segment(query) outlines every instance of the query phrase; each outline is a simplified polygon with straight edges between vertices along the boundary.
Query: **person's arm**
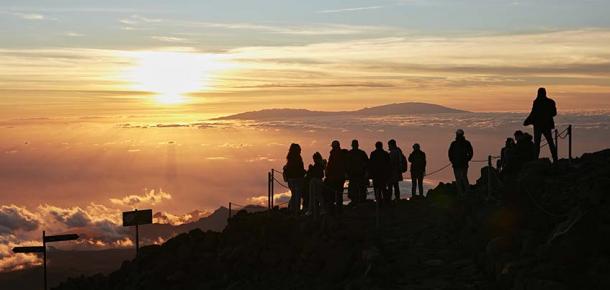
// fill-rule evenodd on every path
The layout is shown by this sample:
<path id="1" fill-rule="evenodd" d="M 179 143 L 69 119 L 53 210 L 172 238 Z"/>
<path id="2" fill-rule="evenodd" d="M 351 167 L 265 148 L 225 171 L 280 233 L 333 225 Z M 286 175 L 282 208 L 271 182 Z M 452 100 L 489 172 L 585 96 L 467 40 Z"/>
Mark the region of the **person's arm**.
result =
<path id="1" fill-rule="evenodd" d="M 551 100 L 552 107 L 551 110 L 551 116 L 554 117 L 558 114 L 557 113 L 556 102 L 553 100 Z"/>
<path id="2" fill-rule="evenodd" d="M 467 145 L 468 161 L 472 160 L 472 159 L 474 155 L 473 147 L 472 146 L 470 142 L 468 142 Z"/>

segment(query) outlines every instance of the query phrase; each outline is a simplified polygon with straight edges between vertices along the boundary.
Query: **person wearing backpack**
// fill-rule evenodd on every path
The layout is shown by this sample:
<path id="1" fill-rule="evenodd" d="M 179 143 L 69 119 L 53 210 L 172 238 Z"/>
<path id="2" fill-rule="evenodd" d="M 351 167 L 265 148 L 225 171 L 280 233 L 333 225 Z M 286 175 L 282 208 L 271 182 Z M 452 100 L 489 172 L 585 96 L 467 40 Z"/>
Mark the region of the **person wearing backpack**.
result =
<path id="1" fill-rule="evenodd" d="M 390 201 L 392 197 L 393 192 L 395 196 L 395 200 L 400 200 L 400 195 L 399 182 L 403 180 L 403 173 L 407 171 L 408 164 L 406 159 L 401 149 L 397 145 L 396 141 L 393 139 L 388 142 L 390 161 L 390 172 L 388 186 L 388 193 L 387 200 Z"/>

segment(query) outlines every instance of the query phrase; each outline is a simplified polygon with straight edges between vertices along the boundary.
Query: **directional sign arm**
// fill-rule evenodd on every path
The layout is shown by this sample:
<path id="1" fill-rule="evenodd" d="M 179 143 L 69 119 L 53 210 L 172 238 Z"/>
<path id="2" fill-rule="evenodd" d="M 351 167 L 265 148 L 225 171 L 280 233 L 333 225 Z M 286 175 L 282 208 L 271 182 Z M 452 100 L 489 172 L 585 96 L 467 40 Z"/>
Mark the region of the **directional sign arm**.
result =
<path id="1" fill-rule="evenodd" d="M 13 248 L 13 252 L 16 253 L 41 253 L 45 252 L 45 248 L 42 246 L 34 246 L 32 247 L 17 247 Z"/>
<path id="2" fill-rule="evenodd" d="M 47 243 L 65 241 L 76 240 L 80 237 L 76 234 L 67 234 L 65 235 L 45 236 L 44 238 L 44 242 Z"/>

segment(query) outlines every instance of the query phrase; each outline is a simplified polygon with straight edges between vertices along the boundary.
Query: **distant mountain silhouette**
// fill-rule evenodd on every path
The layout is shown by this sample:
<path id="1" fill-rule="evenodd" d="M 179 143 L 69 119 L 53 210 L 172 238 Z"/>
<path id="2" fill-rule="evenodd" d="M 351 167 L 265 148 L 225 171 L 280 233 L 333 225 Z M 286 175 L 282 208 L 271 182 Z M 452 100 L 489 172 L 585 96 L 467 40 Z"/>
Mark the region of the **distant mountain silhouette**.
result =
<path id="1" fill-rule="evenodd" d="M 299 118 L 310 117 L 333 116 L 378 116 L 428 114 L 459 113 L 467 113 L 467 111 L 460 110 L 434 104 L 414 102 L 409 102 L 405 103 L 398 103 L 379 106 L 352 111 L 341 111 L 337 112 L 323 111 L 314 111 L 303 109 L 268 109 L 248 112 L 216 118 L 215 120 L 254 120 L 277 119 Z"/>

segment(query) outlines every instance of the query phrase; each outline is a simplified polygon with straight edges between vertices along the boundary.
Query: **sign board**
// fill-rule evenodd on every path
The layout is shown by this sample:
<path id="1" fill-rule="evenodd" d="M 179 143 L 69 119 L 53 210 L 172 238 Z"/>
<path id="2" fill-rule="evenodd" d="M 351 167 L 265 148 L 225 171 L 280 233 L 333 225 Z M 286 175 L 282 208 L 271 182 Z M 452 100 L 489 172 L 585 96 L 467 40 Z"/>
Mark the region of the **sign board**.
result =
<path id="1" fill-rule="evenodd" d="M 45 247 L 41 246 L 33 246 L 31 247 L 17 247 L 13 248 L 13 252 L 16 253 L 41 253 L 45 252 Z"/>
<path id="2" fill-rule="evenodd" d="M 44 241 L 45 243 L 56 242 L 65 241 L 76 240 L 80 237 L 76 234 L 66 234 L 68 235 L 64 235 L 46 236 L 44 237 Z"/>
<path id="3" fill-rule="evenodd" d="M 139 210 L 128 212 L 123 212 L 123 226 L 132 226 L 148 224 L 152 224 L 152 210 L 150 209 L 148 210 Z"/>

